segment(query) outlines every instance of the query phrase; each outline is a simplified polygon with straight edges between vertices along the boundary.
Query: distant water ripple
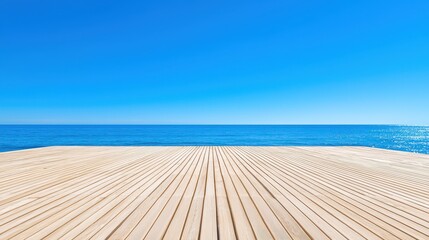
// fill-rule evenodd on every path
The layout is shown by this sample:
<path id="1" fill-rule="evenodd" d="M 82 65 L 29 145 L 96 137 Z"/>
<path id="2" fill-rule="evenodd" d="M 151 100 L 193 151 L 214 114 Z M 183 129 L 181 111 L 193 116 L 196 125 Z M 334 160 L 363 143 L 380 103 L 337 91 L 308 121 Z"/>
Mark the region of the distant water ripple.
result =
<path id="1" fill-rule="evenodd" d="M 55 145 L 128 146 L 146 146 L 151 145 L 160 146 L 183 145 L 253 145 L 276 146 L 282 145 L 289 146 L 309 146 L 313 145 L 322 146 L 367 146 L 429 154 L 429 127 L 425 126 L 368 125 L 0 125 L 0 151 L 7 151 Z"/>

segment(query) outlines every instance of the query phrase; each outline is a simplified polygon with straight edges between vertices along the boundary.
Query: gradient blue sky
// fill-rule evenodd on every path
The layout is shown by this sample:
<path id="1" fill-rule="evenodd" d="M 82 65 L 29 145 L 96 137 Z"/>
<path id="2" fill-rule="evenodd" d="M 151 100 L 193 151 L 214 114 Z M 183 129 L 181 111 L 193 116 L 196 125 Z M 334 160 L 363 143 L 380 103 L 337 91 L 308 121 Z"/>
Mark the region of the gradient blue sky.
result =
<path id="1" fill-rule="evenodd" d="M 38 1 L 2 0 L 0 4 L 0 123 L 141 123 L 180 124 L 227 123 L 316 124 L 382 123 L 395 124 L 429 124 L 429 1 L 174 1 L 42 0 Z"/>

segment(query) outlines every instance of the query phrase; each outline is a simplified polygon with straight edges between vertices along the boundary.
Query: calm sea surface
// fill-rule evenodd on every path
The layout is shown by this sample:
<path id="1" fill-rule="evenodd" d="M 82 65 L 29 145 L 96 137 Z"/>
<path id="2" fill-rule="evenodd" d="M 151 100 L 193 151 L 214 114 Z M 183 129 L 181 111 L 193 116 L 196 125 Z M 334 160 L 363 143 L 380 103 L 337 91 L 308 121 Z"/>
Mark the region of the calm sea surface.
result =
<path id="1" fill-rule="evenodd" d="M 136 146 L 155 145 L 159 146 L 182 145 L 258 145 L 271 146 L 275 145 L 296 146 L 307 146 L 311 145 L 324 146 L 365 146 L 424 153 L 429 153 L 429 127 L 425 126 L 362 125 L 0 125 L 0 151 L 7 151 L 55 145 L 87 145 Z"/>

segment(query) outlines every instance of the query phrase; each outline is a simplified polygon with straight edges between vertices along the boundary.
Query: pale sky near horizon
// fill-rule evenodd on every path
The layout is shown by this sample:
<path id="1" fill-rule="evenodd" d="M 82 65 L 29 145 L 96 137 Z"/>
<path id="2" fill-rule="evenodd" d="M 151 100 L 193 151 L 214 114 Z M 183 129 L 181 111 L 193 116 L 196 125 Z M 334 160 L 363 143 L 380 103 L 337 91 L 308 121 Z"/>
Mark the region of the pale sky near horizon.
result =
<path id="1" fill-rule="evenodd" d="M 367 124 L 396 124 L 429 125 L 429 1 L 208 1 L 104 1 L 98 0 L 52 1 L 19 1 L 6 0 L 0 2 L 0 124 L 28 123 L 57 124 L 128 124 Z"/>

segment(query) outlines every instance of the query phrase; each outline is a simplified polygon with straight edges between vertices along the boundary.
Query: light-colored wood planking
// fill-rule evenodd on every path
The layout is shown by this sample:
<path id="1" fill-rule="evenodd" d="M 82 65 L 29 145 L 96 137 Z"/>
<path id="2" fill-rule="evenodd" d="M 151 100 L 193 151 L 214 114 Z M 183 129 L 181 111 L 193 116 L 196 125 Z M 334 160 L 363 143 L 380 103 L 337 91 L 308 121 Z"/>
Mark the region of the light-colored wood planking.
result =
<path id="1" fill-rule="evenodd" d="M 0 239 L 271 239 L 429 239 L 429 155 L 362 147 L 207 147 L 203 146 L 173 147 L 66 147 L 59 146 L 0 153 Z"/>

